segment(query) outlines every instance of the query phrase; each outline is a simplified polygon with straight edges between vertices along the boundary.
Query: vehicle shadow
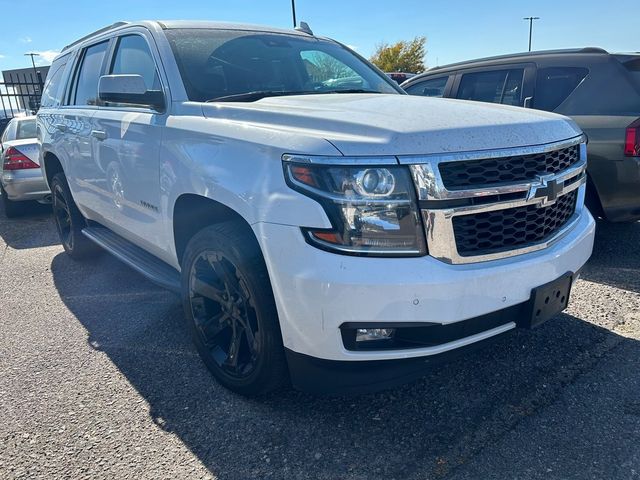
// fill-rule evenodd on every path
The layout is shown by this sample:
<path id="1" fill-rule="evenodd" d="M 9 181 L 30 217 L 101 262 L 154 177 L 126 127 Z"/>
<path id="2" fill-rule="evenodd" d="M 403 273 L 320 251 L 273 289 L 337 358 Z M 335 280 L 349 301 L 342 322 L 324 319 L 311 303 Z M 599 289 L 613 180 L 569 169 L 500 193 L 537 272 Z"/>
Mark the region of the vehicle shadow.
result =
<path id="1" fill-rule="evenodd" d="M 24 213 L 20 216 L 15 218 L 9 219 L 5 216 L 3 207 L 0 204 L 0 237 L 4 242 L 8 246 L 15 249 L 26 249 L 56 245 L 60 243 L 55 228 L 50 228 L 53 224 L 53 219 L 51 213 L 51 206 L 47 204 L 40 204 L 36 202 L 28 202 L 24 207 Z"/>
<path id="2" fill-rule="evenodd" d="M 381 393 L 350 397 L 315 397 L 288 389 L 263 398 L 247 399 L 231 393 L 214 382 L 199 359 L 184 328 L 180 300 L 160 289 L 109 256 L 101 256 L 86 264 L 74 262 L 62 253 L 53 259 L 51 268 L 56 288 L 65 304 L 87 330 L 89 346 L 105 353 L 149 405 L 153 422 L 177 436 L 215 477 L 220 479 L 275 478 L 443 478 L 486 446 L 503 437 L 520 422 L 556 401 L 564 388 L 590 369 L 610 350 L 623 343 L 631 344 L 635 355 L 640 357 L 640 343 L 564 313 L 536 331 L 514 331 L 483 349 L 427 372 L 424 378 L 412 384 Z M 606 420 L 596 415 L 580 419 L 598 428 Z M 620 444 L 630 441 L 620 432 Z M 523 458 L 531 453 L 523 449 Z"/>
<path id="3" fill-rule="evenodd" d="M 582 278 L 590 281 L 615 287 L 634 292 L 640 292 L 640 222 L 630 223 L 609 223 L 599 220 L 597 224 L 595 242 L 592 256 L 582 273 Z"/>

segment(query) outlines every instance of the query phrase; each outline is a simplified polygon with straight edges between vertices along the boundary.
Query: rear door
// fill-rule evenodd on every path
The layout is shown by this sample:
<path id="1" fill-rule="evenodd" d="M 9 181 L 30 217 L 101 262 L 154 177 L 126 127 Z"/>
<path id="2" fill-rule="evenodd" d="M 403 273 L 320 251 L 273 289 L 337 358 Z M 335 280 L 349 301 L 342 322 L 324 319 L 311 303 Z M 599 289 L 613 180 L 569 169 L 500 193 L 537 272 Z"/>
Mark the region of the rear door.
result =
<path id="1" fill-rule="evenodd" d="M 105 63 L 110 41 L 105 40 L 86 47 L 81 51 L 74 68 L 73 82 L 68 94 L 61 121 L 52 126 L 63 134 L 64 140 L 61 150 L 65 152 L 66 160 L 65 165 L 66 173 L 75 201 L 86 216 L 93 219 L 97 218 L 103 210 L 102 186 L 99 181 L 102 175 L 101 166 L 95 162 L 93 152 L 92 119 L 98 107 L 98 80 L 104 69 Z"/>
<path id="2" fill-rule="evenodd" d="M 534 89 L 536 70 L 535 63 L 519 63 L 517 64 L 507 64 L 472 68 L 459 71 L 456 76 L 450 96 L 458 99 L 525 107 L 531 107 Z"/>

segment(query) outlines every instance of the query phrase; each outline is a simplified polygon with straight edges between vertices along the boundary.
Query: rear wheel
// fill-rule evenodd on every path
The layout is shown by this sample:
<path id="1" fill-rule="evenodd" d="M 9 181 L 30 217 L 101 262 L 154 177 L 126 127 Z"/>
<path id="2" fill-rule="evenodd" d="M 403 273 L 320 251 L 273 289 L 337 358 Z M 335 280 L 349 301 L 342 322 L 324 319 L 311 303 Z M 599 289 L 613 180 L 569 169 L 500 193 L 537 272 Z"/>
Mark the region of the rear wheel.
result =
<path id="1" fill-rule="evenodd" d="M 94 255 L 100 251 L 99 247 L 82 234 L 82 230 L 86 225 L 86 221 L 76 205 L 70 192 L 66 178 L 63 173 L 58 173 L 53 178 L 50 185 L 52 194 L 52 207 L 55 221 L 62 245 L 69 256 L 75 260 L 80 260 Z"/>
<path id="2" fill-rule="evenodd" d="M 19 216 L 24 213 L 24 202 L 18 202 L 10 200 L 2 187 L 0 185 L 0 195 L 2 203 L 3 210 L 7 218 L 14 218 Z"/>
<path id="3" fill-rule="evenodd" d="M 182 294 L 186 318 L 200 356 L 215 378 L 224 386 L 242 395 L 259 395 L 276 389 L 284 384 L 288 377 L 277 313 L 266 266 L 256 241 L 241 224 L 230 222 L 204 228 L 191 239 L 185 251 L 182 268 Z"/>

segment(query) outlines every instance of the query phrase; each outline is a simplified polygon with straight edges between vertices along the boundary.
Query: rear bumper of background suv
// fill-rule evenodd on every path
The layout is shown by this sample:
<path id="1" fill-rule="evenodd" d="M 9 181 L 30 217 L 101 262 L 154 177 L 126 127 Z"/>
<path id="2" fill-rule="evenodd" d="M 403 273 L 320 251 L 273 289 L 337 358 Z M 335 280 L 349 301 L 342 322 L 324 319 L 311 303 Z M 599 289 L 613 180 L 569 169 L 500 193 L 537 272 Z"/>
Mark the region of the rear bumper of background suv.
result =
<path id="1" fill-rule="evenodd" d="M 324 373 L 339 391 L 374 389 L 406 380 L 434 362 L 513 329 L 521 316 L 534 288 L 552 281 L 570 272 L 578 272 L 591 255 L 596 224 L 587 210 L 583 208 L 576 223 L 566 235 L 553 245 L 543 250 L 514 257 L 472 264 L 451 265 L 428 256 L 416 258 L 379 258 L 346 256 L 329 253 L 315 248 L 306 243 L 298 227 L 263 223 L 254 225 L 268 268 L 280 319 L 280 323 L 294 384 L 305 390 L 314 390 L 312 375 L 319 376 L 317 391 L 333 391 L 319 381 Z M 479 317 L 487 318 L 488 329 L 441 345 L 396 350 L 354 351 L 346 348 L 341 333 L 341 326 L 352 322 L 372 324 L 429 323 L 448 325 Z M 495 322 L 496 316 L 505 321 Z"/>

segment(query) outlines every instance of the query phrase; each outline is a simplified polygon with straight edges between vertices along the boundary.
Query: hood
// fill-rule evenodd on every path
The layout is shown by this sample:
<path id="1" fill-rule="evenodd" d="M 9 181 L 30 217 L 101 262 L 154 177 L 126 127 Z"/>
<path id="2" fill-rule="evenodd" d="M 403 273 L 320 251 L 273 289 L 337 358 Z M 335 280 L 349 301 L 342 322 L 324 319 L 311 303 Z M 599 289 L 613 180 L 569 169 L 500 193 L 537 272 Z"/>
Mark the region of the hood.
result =
<path id="1" fill-rule="evenodd" d="M 570 120 L 559 115 L 516 107 L 474 102 L 404 95 L 370 94 L 334 94 L 273 97 L 249 103 L 209 103 L 202 106 L 205 117 L 240 122 L 245 127 L 249 126 L 284 131 L 291 135 L 304 135 L 324 138 L 330 142 L 344 155 L 417 155 L 539 145 L 567 139 L 581 134 L 580 129 Z M 313 154 L 315 152 L 288 152 Z"/>

